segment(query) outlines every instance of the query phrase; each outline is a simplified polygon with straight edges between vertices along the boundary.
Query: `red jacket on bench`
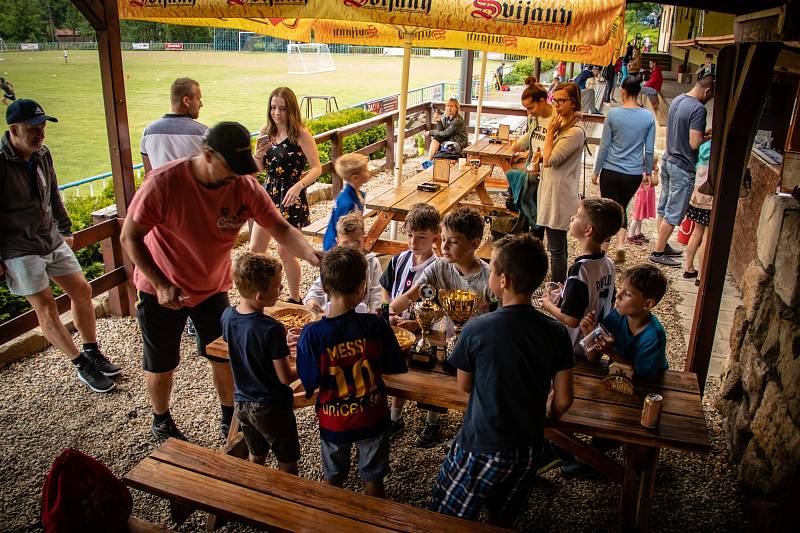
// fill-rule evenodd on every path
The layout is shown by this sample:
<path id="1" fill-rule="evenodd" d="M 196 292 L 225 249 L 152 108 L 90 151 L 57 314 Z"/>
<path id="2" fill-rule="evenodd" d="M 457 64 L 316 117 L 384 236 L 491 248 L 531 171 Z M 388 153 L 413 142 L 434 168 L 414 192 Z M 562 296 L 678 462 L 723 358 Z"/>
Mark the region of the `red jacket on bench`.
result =
<path id="1" fill-rule="evenodd" d="M 646 82 L 645 87 L 649 87 L 660 93 L 662 87 L 663 81 L 663 75 L 660 68 L 657 64 L 651 72 L 649 80 Z"/>

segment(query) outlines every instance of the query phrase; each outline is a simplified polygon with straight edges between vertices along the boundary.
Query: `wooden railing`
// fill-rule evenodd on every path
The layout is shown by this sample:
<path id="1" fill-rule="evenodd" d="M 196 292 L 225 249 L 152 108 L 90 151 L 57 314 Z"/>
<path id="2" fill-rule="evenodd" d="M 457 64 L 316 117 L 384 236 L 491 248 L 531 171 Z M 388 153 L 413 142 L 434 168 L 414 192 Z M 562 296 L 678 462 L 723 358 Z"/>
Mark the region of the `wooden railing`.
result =
<path id="1" fill-rule="evenodd" d="M 102 247 L 117 252 L 118 261 L 110 262 L 104 252 L 105 268 L 105 274 L 89 282 L 94 297 L 126 284 L 128 277 L 125 268 L 122 264 L 122 252 L 119 240 L 122 219 L 113 218 L 75 233 L 73 249 L 77 250 L 99 242 Z M 39 325 L 38 317 L 32 309 L 0 325 L 0 345 L 5 343 L 33 329 Z M 67 294 L 63 294 L 55 299 L 59 314 L 63 313 L 70 309 L 71 301 Z M 129 310 L 126 306 L 124 315 Z"/>

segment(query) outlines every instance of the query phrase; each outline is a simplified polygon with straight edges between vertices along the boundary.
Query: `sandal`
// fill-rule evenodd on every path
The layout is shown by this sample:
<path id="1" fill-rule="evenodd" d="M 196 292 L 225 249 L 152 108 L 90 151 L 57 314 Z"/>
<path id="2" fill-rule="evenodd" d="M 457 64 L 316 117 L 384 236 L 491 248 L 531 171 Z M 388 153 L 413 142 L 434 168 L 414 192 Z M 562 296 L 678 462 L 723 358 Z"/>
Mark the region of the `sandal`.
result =
<path id="1" fill-rule="evenodd" d="M 684 271 L 683 276 L 684 279 L 693 279 L 698 277 L 698 271 L 694 270 L 696 271 Z"/>

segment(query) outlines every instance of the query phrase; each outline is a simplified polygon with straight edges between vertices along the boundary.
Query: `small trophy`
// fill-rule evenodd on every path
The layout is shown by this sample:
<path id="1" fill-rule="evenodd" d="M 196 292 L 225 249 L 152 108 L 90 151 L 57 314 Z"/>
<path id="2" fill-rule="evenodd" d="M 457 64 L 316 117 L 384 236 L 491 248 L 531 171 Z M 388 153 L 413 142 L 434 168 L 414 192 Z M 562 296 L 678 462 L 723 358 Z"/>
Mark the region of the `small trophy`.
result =
<path id="1" fill-rule="evenodd" d="M 447 358 L 451 354 L 461 331 L 465 323 L 473 314 L 477 306 L 477 296 L 474 292 L 457 289 L 448 290 L 440 289 L 438 293 L 439 301 L 445 314 L 452 320 L 455 328 L 455 333 L 447 342 L 446 352 L 443 360 L 445 363 Z"/>
<path id="2" fill-rule="evenodd" d="M 410 362 L 411 366 L 418 366 L 426 368 L 430 368 L 435 364 L 436 360 L 437 348 L 429 343 L 428 336 L 430 335 L 432 325 L 443 317 L 443 313 L 441 307 L 434 301 L 436 297 L 436 291 L 431 285 L 425 284 L 421 284 L 420 291 L 421 300 L 413 303 L 411 308 L 420 327 L 421 331 L 421 338 L 411 351 Z"/>

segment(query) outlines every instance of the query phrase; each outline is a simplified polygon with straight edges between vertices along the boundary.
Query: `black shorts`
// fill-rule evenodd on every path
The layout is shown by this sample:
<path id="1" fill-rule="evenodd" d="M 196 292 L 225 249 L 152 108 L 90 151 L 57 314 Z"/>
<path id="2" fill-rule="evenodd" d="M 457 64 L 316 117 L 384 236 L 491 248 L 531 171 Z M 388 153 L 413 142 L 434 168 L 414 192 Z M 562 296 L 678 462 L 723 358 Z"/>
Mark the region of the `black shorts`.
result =
<path id="1" fill-rule="evenodd" d="M 187 316 L 195 325 L 198 354 L 214 362 L 227 363 L 229 360 L 207 355 L 206 346 L 222 335 L 220 319 L 223 312 L 229 305 L 227 293 L 223 292 L 214 294 L 194 307 L 175 310 L 164 307 L 159 304 L 156 296 L 140 291 L 137 305 L 137 315 L 143 339 L 143 369 L 150 372 L 160 373 L 172 371 L 178 366 L 180 358 L 179 352 L 181 337 L 186 325 Z"/>
<path id="2" fill-rule="evenodd" d="M 16 98 L 14 94 L 4 94 L 4 98 L 15 102 Z"/>
<path id="3" fill-rule="evenodd" d="M 291 405 L 285 405 L 254 402 L 235 402 L 235 412 L 249 450 L 252 455 L 264 456 L 271 448 L 279 463 L 288 463 L 297 461 L 300 457 L 300 448 L 296 420 Z"/>
<path id="4" fill-rule="evenodd" d="M 690 205 L 687 210 L 686 217 L 695 222 L 706 227 L 709 226 L 711 210 L 695 207 Z"/>
<path id="5" fill-rule="evenodd" d="M 635 175 L 625 174 L 607 169 L 602 169 L 601 171 L 599 184 L 601 197 L 614 200 L 622 206 L 623 210 L 623 223 L 622 228 L 627 228 L 628 223 L 627 216 L 627 211 L 629 203 L 640 186 L 643 178 L 641 174 Z"/>

